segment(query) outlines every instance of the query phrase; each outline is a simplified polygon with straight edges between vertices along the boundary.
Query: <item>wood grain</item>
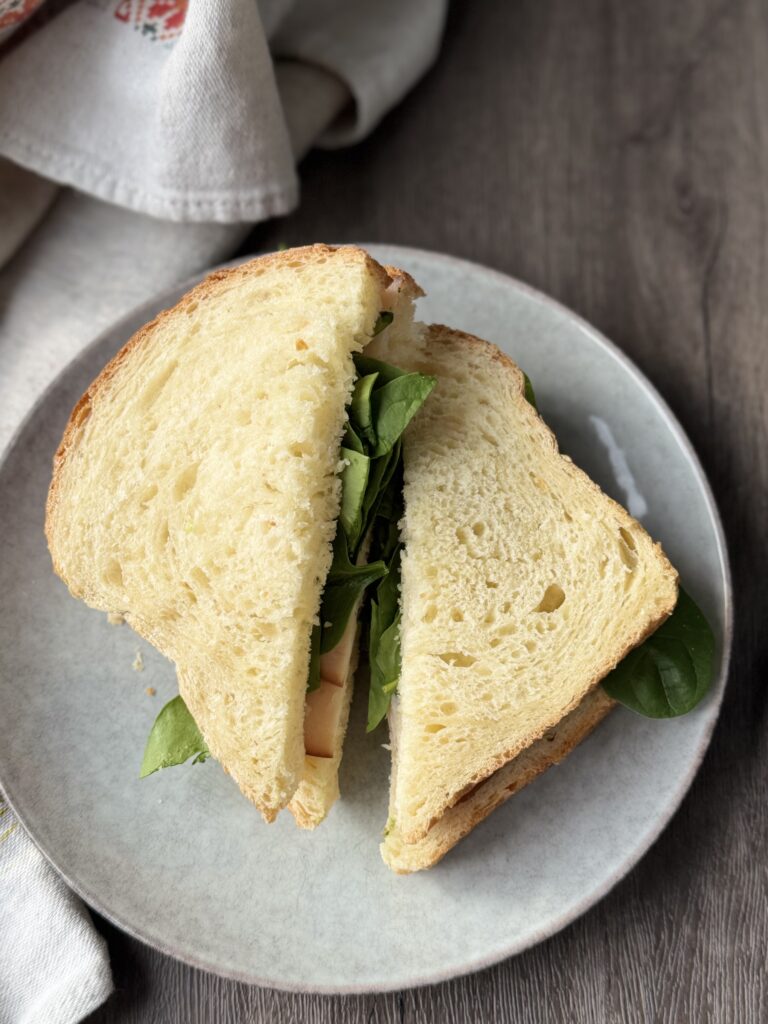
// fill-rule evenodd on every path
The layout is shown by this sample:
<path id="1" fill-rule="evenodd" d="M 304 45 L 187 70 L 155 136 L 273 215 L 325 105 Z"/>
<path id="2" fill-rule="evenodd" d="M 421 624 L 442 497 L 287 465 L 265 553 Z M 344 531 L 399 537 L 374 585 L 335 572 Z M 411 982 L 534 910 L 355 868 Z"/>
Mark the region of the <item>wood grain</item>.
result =
<path id="1" fill-rule="evenodd" d="M 175 963 L 106 926 L 120 991 L 91 1020 L 100 1024 L 221 1022 L 447 1022 L 718 1022 L 746 1024 L 768 1021 L 768 827 L 767 644 L 768 400 L 768 9 L 763 0 L 648 0 L 640 5 L 613 0 L 489 0 L 473 3 L 454 4 L 439 65 L 369 140 L 349 152 L 315 153 L 303 164 L 303 202 L 297 214 L 254 231 L 244 251 L 318 240 L 362 240 L 394 242 L 442 250 L 497 267 L 542 288 L 584 315 L 617 342 L 657 384 L 691 436 L 710 475 L 725 519 L 732 554 L 737 602 L 737 628 L 730 684 L 711 749 L 683 807 L 642 863 L 601 903 L 560 935 L 497 968 L 432 988 L 376 997 L 338 998 L 288 995 L 223 981 Z"/>

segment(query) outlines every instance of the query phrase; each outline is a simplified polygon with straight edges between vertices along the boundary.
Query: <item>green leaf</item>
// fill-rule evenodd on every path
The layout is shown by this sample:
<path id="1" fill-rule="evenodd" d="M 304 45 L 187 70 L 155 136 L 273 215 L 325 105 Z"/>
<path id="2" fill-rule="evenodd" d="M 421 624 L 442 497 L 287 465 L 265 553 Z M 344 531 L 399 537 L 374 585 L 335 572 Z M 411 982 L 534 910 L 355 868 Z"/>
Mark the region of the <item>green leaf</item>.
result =
<path id="1" fill-rule="evenodd" d="M 394 318 L 393 312 L 389 311 L 381 311 L 374 326 L 373 336 L 375 336 L 382 332 L 385 328 L 391 324 Z"/>
<path id="2" fill-rule="evenodd" d="M 381 386 L 407 374 L 407 372 L 385 362 L 377 360 L 371 357 L 359 353 L 354 355 L 353 359 L 359 376 L 370 375 L 376 373 L 378 376 L 377 386 Z"/>
<path id="3" fill-rule="evenodd" d="M 363 444 L 351 423 L 348 422 L 345 429 L 343 446 L 360 454 L 365 454 L 365 449 Z"/>
<path id="4" fill-rule="evenodd" d="M 393 486 L 391 482 L 401 463 L 401 441 L 399 438 L 389 453 L 372 461 L 372 468 L 371 475 L 363 506 L 363 524 L 361 536 L 365 537 L 379 515 L 389 515 L 390 510 L 394 508 L 391 492 Z M 402 492 L 402 474 L 399 473 L 399 491 Z M 398 521 L 402 516 L 402 512 L 397 517 Z"/>
<path id="5" fill-rule="evenodd" d="M 398 523 L 402 515 L 402 478 L 401 435 L 435 385 L 435 379 L 418 373 L 407 373 L 388 364 L 357 355 L 355 361 L 359 376 L 353 392 L 342 452 L 346 464 L 342 473 L 342 497 L 340 525 L 334 545 L 334 557 L 324 590 L 320 609 L 321 630 L 313 634 L 308 688 L 312 688 L 319 683 L 319 655 L 333 649 L 343 636 L 347 623 L 366 587 L 386 577 L 388 561 L 392 560 L 399 544 Z M 384 556 L 365 566 L 353 565 L 363 540 L 371 530 Z M 396 629 L 384 644 L 381 657 L 388 653 L 390 665 L 399 649 Z M 396 612 L 397 590 L 395 585 L 393 607 L 387 609 L 387 622 L 382 624 L 381 634 L 391 627 Z M 382 314 L 382 322 L 391 323 L 392 314 Z M 396 676 L 389 682 L 394 690 L 397 680 Z M 386 680 L 381 686 L 383 694 L 387 684 Z"/>
<path id="6" fill-rule="evenodd" d="M 347 461 L 342 474 L 342 498 L 340 516 L 341 525 L 347 537 L 349 548 L 354 551 L 360 538 L 363 525 L 363 512 L 368 484 L 371 461 L 368 457 L 350 449 L 341 448 L 341 457 Z"/>
<path id="7" fill-rule="evenodd" d="M 321 630 L 320 625 L 314 625 L 312 629 L 311 636 L 310 655 L 307 688 L 307 692 L 311 692 L 319 688 L 321 682 L 320 671 L 320 662 Z"/>
<path id="8" fill-rule="evenodd" d="M 376 561 L 367 565 L 355 566 L 349 560 L 346 537 L 342 531 L 338 531 L 334 546 L 334 556 L 323 594 L 320 613 L 321 623 L 321 635 L 320 652 L 326 653 L 334 648 L 341 639 L 350 616 L 358 600 L 368 585 L 386 575 L 388 566 L 382 561 Z"/>
<path id="9" fill-rule="evenodd" d="M 399 592 L 401 547 L 397 545 L 390 561 L 388 575 L 380 582 L 372 599 L 368 642 L 369 654 L 370 678 L 367 731 L 371 732 L 385 718 L 391 698 L 397 687 L 401 666 Z"/>
<path id="10" fill-rule="evenodd" d="M 602 684 L 608 695 L 638 713 L 651 718 L 667 718 L 680 716 L 692 710 L 708 692 L 713 678 L 714 660 L 714 635 L 703 614 L 690 596 L 681 587 L 676 607 L 672 614 L 651 637 L 634 650 L 604 679 Z"/>
<path id="11" fill-rule="evenodd" d="M 538 408 L 534 391 L 531 381 L 527 374 L 523 373 L 524 379 L 524 398 L 536 409 Z"/>
<path id="12" fill-rule="evenodd" d="M 191 757 L 195 757 L 193 763 L 203 762 L 210 756 L 210 752 L 193 718 L 180 694 L 167 703 L 158 714 L 148 738 L 140 770 L 140 778 L 144 778 L 160 769 L 184 763 Z"/>
<path id="13" fill-rule="evenodd" d="M 350 405 L 350 419 L 358 436 L 372 446 L 376 445 L 376 436 L 372 418 L 371 395 L 378 378 L 378 373 L 373 373 L 358 378 L 355 384 Z"/>
<path id="14" fill-rule="evenodd" d="M 435 378 L 418 373 L 409 373 L 392 380 L 374 391 L 371 400 L 371 405 L 377 441 L 372 454 L 377 457 L 387 453 L 403 433 L 413 417 L 421 407 L 437 383 Z"/>

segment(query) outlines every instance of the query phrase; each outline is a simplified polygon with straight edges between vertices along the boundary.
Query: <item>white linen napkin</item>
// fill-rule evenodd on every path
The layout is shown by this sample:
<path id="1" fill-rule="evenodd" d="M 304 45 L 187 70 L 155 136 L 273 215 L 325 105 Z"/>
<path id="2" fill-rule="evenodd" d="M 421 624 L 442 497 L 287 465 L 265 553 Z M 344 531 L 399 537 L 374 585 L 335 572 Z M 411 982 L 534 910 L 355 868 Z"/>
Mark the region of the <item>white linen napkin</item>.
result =
<path id="1" fill-rule="evenodd" d="M 0 451 L 41 391 L 94 336 L 141 302 L 230 255 L 255 221 L 286 212 L 298 201 L 297 161 L 312 145 L 343 146 L 363 138 L 426 70 L 438 51 L 447 0 L 237 0 L 48 0 L 0 0 L 0 359 Z M 112 986 L 106 949 L 84 907 L 42 857 L 4 803 L 0 807 L 0 1024 L 74 1024 L 106 999 Z"/>
<path id="2" fill-rule="evenodd" d="M 95 930 L 86 910 L 27 837 L 0 795 L 0 965 L 0 1021 L 10 1024 L 74 1024 L 99 1006 L 113 989 L 105 941 Z"/>

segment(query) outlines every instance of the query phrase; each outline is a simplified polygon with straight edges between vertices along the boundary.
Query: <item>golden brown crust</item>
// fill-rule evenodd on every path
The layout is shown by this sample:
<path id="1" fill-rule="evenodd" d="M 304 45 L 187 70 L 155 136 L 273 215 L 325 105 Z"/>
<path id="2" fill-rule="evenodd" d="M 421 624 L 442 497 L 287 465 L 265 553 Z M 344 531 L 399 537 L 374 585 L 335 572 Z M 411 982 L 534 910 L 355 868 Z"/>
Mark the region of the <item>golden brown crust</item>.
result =
<path id="1" fill-rule="evenodd" d="M 568 705 L 563 708 L 558 718 L 544 722 L 539 731 L 530 736 L 525 744 L 512 747 L 488 759 L 482 767 L 457 793 L 447 797 L 440 810 L 424 825 L 401 833 L 403 843 L 411 844 L 419 842 L 450 808 L 532 744 L 538 741 L 577 706 L 626 655 L 654 632 L 671 614 L 676 604 L 678 574 L 657 542 L 655 546 L 664 564 L 664 574 L 675 583 L 674 599 L 664 607 L 653 621 L 638 628 L 617 658 L 605 661 Z M 513 380 L 515 397 L 521 403 L 521 412 L 533 422 L 543 423 L 539 413 L 525 398 L 525 377 L 519 367 L 495 345 L 471 335 L 439 324 L 433 324 L 426 331 L 427 348 L 453 342 L 472 348 L 507 372 Z M 555 433 L 545 424 L 552 453 L 563 459 L 567 473 L 585 484 L 609 504 L 620 526 L 634 530 L 640 525 L 618 502 L 606 495 L 596 483 L 566 456 L 561 455 Z"/>
<path id="2" fill-rule="evenodd" d="M 422 839 L 423 850 L 406 846 L 406 855 L 414 858 L 406 864 L 398 861 L 396 852 L 388 850 L 386 842 L 381 846 L 383 859 L 396 874 L 406 874 L 431 867 L 444 857 L 453 847 L 496 809 L 548 769 L 564 760 L 572 750 L 586 738 L 616 704 L 603 690 L 598 688 L 587 695 L 576 709 L 545 735 L 478 785 L 440 819 Z"/>
<path id="3" fill-rule="evenodd" d="M 398 287 L 398 291 L 403 291 L 410 298 L 415 301 L 418 298 L 426 294 L 409 273 L 398 268 L 385 264 L 384 269 L 391 279 Z"/>

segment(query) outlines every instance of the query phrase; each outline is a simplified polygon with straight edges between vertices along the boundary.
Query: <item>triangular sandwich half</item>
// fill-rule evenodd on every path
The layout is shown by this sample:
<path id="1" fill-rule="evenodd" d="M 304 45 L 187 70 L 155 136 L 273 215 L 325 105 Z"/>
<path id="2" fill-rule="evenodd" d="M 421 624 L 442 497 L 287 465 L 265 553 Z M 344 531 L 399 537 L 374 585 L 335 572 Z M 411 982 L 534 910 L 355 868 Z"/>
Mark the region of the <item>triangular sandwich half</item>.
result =
<path id="1" fill-rule="evenodd" d="M 311 636 L 331 559 L 340 505 L 340 446 L 356 372 L 353 359 L 373 336 L 381 312 L 399 301 L 401 318 L 408 319 L 411 300 L 397 295 L 401 285 L 359 248 L 318 245 L 276 254 L 213 275 L 135 335 L 102 372 L 74 409 L 56 457 L 47 510 L 46 532 L 55 569 L 74 594 L 98 609 L 123 612 L 129 624 L 177 664 L 180 691 L 210 750 L 269 821 L 292 799 L 305 773 L 304 720 Z M 324 781 L 303 821 L 315 825 L 332 800 L 348 706 L 348 670 L 341 668 L 333 722 L 320 724 L 330 742 Z"/>
<path id="2" fill-rule="evenodd" d="M 405 468 L 401 608 L 401 672 L 389 716 L 392 756 L 390 815 L 383 847 L 384 859 L 397 871 L 429 866 L 499 802 L 501 797 L 554 759 L 543 756 L 542 738 L 559 728 L 563 753 L 584 736 L 608 706 L 601 696 L 589 699 L 601 679 L 672 612 L 677 598 L 677 573 L 643 527 L 559 451 L 555 437 L 526 399 L 524 373 L 494 345 L 436 325 L 409 347 L 383 337 L 372 346 L 376 357 L 437 377 L 437 386 L 403 439 Z"/>

